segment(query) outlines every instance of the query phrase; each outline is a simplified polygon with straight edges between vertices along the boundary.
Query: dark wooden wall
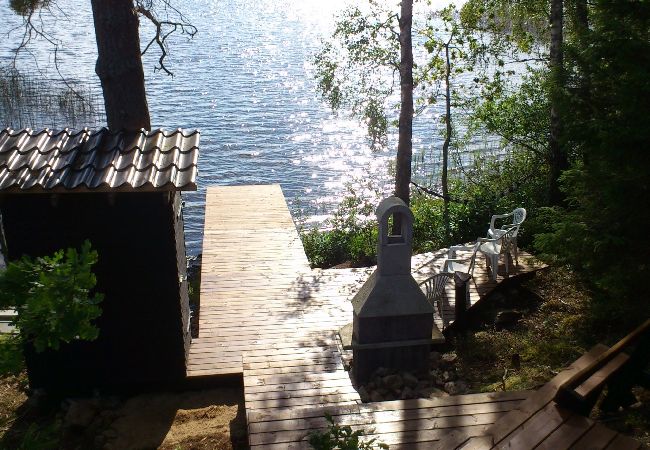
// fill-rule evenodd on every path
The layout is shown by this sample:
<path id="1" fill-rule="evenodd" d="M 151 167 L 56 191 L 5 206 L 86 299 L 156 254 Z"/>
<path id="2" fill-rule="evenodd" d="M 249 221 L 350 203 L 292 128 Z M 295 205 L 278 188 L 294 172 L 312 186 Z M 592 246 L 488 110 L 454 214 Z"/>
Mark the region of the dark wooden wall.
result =
<path id="1" fill-rule="evenodd" d="M 167 386 L 180 382 L 185 378 L 186 359 L 189 346 L 187 286 L 178 275 L 184 275 L 185 259 L 179 199 L 178 193 L 69 193 L 56 195 L 26 194 L 6 195 L 0 198 L 0 203 L 9 259 L 19 258 L 23 254 L 33 256 L 48 255 L 61 248 L 78 247 L 88 238 L 100 256 L 94 270 L 98 280 L 96 290 L 106 295 L 102 305 L 103 312 L 97 323 L 100 329 L 100 337 L 94 342 L 75 342 L 65 346 L 59 351 L 36 354 L 28 349 L 27 360 L 30 383 L 35 389 L 41 387 L 52 391 L 79 392 L 95 389 L 111 391 L 135 388 Z"/>

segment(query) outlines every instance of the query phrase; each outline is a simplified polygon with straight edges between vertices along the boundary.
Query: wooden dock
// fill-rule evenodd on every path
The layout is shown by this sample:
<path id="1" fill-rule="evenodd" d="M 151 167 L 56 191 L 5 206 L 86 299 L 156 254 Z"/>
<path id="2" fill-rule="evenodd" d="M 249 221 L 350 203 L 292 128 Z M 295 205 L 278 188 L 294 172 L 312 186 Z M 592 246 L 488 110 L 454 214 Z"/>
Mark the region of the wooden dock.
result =
<path id="1" fill-rule="evenodd" d="M 362 404 L 344 368 L 344 358 L 336 337 L 337 330 L 352 320 L 351 298 L 374 269 L 310 270 L 299 238 L 279 185 L 266 186 L 211 187 L 207 191 L 199 323 L 199 337 L 192 342 L 187 372 L 189 378 L 224 375 L 243 376 L 251 448 L 307 448 L 306 437 L 309 432 L 326 426 L 324 415 L 327 411 L 339 422 L 362 428 L 395 448 L 417 448 L 425 443 L 429 445 L 454 429 L 475 430 L 495 422 L 527 397 L 527 392 L 485 394 Z M 419 281 L 439 271 L 446 256 L 446 250 L 412 257 L 413 276 Z M 479 259 L 470 288 L 472 305 L 484 297 L 504 279 L 500 274 L 496 282 L 489 282 L 484 260 Z M 443 317 L 435 317 L 439 329 L 453 321 L 454 301 L 453 288 L 450 283 Z M 521 254 L 519 266 L 511 271 L 511 277 L 537 270 L 527 255 Z"/>

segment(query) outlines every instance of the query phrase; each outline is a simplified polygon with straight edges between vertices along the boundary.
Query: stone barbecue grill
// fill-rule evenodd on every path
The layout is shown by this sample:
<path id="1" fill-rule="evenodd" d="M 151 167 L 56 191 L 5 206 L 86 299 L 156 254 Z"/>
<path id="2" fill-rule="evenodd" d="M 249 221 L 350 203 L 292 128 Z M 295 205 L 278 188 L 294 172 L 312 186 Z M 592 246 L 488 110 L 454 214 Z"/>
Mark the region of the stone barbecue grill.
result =
<path id="1" fill-rule="evenodd" d="M 377 250 L 378 260 L 377 269 L 369 278 L 352 300 L 353 314 L 351 345 L 353 351 L 354 373 L 358 382 L 366 382 L 373 371 L 380 367 L 417 371 L 428 368 L 428 356 L 431 344 L 444 342 L 444 338 L 435 325 L 433 317 L 434 309 L 411 274 L 411 262 L 413 227 L 413 214 L 402 200 L 394 196 L 385 199 L 380 203 L 376 211 L 379 228 L 379 237 Z M 391 234 L 390 217 L 400 225 L 400 234 Z"/>

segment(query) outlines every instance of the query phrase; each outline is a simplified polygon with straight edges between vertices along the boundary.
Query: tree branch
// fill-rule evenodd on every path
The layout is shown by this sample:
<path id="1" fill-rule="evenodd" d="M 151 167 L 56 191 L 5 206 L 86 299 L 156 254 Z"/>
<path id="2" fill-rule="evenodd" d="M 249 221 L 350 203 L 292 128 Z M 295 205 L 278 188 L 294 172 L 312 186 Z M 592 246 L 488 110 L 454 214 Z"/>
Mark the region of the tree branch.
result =
<path id="1" fill-rule="evenodd" d="M 459 203 L 463 204 L 468 202 L 465 200 L 459 200 L 455 199 L 450 196 L 446 196 L 446 197 L 442 194 L 429 188 L 422 186 L 411 180 L 411 184 L 419 190 L 429 195 L 446 200 L 450 202 Z"/>
<path id="2" fill-rule="evenodd" d="M 180 30 L 181 34 L 193 38 L 198 31 L 196 27 L 190 23 L 182 13 L 170 4 L 169 0 L 162 0 L 163 4 L 163 9 L 166 15 L 165 19 L 160 19 L 156 14 L 154 10 L 153 0 L 135 0 L 135 12 L 148 19 L 154 26 L 156 30 L 155 34 L 140 54 L 144 55 L 154 43 L 161 52 L 158 63 L 154 70 L 161 70 L 173 78 L 173 73 L 169 70 L 165 64 L 165 60 L 168 54 L 167 40 L 171 34 Z M 170 11 L 178 18 L 175 20 L 171 20 L 168 11 Z"/>

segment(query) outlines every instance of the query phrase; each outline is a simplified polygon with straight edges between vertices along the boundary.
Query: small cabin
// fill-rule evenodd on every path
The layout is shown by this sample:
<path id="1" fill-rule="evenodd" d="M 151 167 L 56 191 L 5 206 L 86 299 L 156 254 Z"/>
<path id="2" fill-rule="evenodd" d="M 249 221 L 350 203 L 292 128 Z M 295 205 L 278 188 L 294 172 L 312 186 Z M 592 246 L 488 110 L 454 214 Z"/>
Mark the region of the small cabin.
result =
<path id="1" fill-rule="evenodd" d="M 104 294 L 101 317 L 96 321 L 100 337 L 94 341 L 75 341 L 64 345 L 57 351 L 35 352 L 30 346 L 25 350 L 30 387 L 60 392 L 109 391 L 169 385 L 185 378 L 187 357 L 190 343 L 189 312 L 181 191 L 196 190 L 199 131 L 156 131 L 113 132 L 106 129 L 56 132 L 6 129 L 0 133 L 0 210 L 8 260 L 15 260 L 23 255 L 44 256 L 69 247 L 78 248 L 87 238 L 98 253 L 99 261 L 93 268 L 97 280 L 96 291 Z"/>

